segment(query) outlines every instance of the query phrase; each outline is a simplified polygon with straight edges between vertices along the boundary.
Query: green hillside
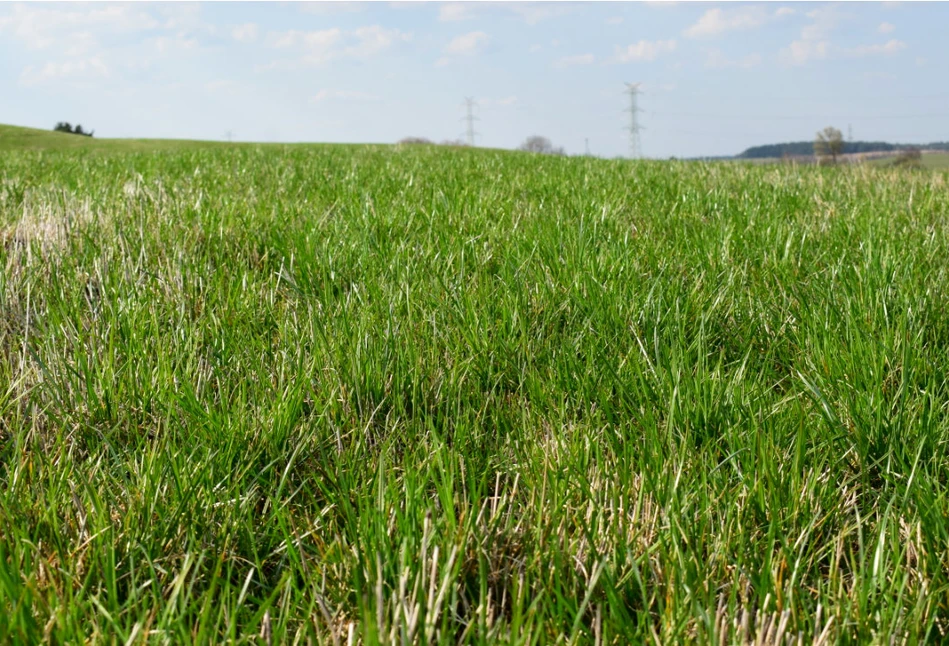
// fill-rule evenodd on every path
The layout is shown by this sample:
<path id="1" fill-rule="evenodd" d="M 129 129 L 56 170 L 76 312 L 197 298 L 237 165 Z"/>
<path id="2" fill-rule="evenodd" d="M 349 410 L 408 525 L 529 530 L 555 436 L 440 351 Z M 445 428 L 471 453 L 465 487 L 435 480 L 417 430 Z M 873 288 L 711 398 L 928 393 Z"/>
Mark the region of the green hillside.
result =
<path id="1" fill-rule="evenodd" d="M 54 131 L 0 124 L 0 151 L 19 150 L 105 150 L 121 151 L 175 150 L 218 147 L 229 145 L 221 142 L 165 139 L 115 139 L 88 137 Z"/>

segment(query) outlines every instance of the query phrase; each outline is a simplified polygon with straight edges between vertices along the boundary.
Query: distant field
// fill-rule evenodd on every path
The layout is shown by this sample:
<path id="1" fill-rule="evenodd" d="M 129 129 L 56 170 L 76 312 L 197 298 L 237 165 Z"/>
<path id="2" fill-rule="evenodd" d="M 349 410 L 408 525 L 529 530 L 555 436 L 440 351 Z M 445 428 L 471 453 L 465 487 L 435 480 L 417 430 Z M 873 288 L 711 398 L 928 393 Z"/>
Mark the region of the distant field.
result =
<path id="1" fill-rule="evenodd" d="M 0 124 L 0 151 L 27 150 L 90 150 L 120 152 L 142 152 L 162 150 L 178 150 L 198 148 L 214 148 L 228 145 L 217 142 L 179 140 L 143 139 L 105 139 L 45 130 L 4 125 Z"/>
<path id="2" fill-rule="evenodd" d="M 930 153 L 924 153 L 922 157 L 922 166 L 925 168 L 941 170 L 944 169 L 949 169 L 949 153 L 945 152 L 934 152 Z M 875 166 L 882 167 L 891 166 L 896 158 L 895 156 L 880 158 L 868 161 L 867 163 Z"/>
<path id="3" fill-rule="evenodd" d="M 601 160 L 434 147 L 242 146 L 92 141 L 51 133 L 0 132 L 0 451 L 0 643 L 582 643 L 873 644 L 942 642 L 949 627 L 949 307 L 949 193 L 946 173 L 907 173 L 869 166 L 830 168 Z"/>

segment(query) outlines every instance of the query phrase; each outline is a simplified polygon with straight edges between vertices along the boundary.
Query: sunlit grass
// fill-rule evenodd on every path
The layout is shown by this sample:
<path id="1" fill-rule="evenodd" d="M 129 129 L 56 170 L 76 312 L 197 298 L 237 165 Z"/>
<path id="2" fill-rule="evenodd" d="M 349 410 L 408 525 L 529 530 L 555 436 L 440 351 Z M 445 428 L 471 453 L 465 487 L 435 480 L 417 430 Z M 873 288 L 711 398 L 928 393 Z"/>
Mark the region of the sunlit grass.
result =
<path id="1" fill-rule="evenodd" d="M 0 642 L 507 643 L 875 643 L 941 641 L 949 619 L 947 472 L 949 335 L 946 175 L 863 168 L 832 169 L 603 161 L 423 147 L 247 148 L 158 152 L 19 152 L 0 160 Z"/>

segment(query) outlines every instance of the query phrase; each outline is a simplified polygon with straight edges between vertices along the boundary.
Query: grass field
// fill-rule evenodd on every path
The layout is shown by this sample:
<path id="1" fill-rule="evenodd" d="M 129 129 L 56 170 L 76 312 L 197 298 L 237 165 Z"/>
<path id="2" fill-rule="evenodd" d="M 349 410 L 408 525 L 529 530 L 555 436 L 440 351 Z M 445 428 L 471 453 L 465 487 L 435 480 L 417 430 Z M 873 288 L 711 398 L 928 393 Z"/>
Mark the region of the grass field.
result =
<path id="1" fill-rule="evenodd" d="M 921 164 L 922 168 L 928 169 L 939 170 L 949 169 L 949 153 L 945 152 L 928 152 L 922 155 Z M 896 156 L 868 160 L 868 164 L 879 167 L 892 166 L 896 160 Z"/>
<path id="2" fill-rule="evenodd" d="M 191 150 L 195 149 L 226 148 L 228 144 L 210 141 L 147 139 L 106 139 L 95 137 L 88 137 L 59 132 L 0 124 L 0 152 L 15 151 L 68 151 L 143 152 Z"/>
<path id="3" fill-rule="evenodd" d="M 949 388 L 949 194 L 946 174 L 874 169 L 612 161 L 432 147 L 214 147 L 143 152 L 114 143 L 109 150 L 11 150 L 0 159 L 0 643 L 574 643 L 878 644 L 940 642 L 949 628 Z"/>

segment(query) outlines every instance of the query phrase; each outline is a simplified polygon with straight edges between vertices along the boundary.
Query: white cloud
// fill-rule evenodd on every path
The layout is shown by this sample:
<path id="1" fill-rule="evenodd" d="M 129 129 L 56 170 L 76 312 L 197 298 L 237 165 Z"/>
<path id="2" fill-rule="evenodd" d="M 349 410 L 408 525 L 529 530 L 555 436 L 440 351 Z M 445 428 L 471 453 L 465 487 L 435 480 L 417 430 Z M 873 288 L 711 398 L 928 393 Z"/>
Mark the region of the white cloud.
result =
<path id="1" fill-rule="evenodd" d="M 72 60 L 59 63 L 53 62 L 48 62 L 39 69 L 29 66 L 23 70 L 20 79 L 21 84 L 27 86 L 33 86 L 62 79 L 68 79 L 72 81 L 80 80 L 84 81 L 109 76 L 110 70 L 101 58 L 96 57 L 86 59 Z"/>
<path id="2" fill-rule="evenodd" d="M 924 57 L 917 57 L 916 60 L 916 65 L 919 66 L 925 66 L 929 60 Z"/>
<path id="3" fill-rule="evenodd" d="M 336 15 L 361 12 L 364 10 L 367 3 L 363 2 L 335 1 L 330 2 L 303 2 L 299 3 L 300 10 L 305 13 L 317 15 Z"/>
<path id="4" fill-rule="evenodd" d="M 788 47 L 781 50 L 780 57 L 785 63 L 793 65 L 802 65 L 811 60 L 820 60 L 826 58 L 828 53 L 829 45 L 828 41 L 796 40 L 791 43 Z"/>
<path id="5" fill-rule="evenodd" d="M 364 92 L 335 89 L 322 89 L 309 99 L 310 104 L 318 104 L 328 100 L 357 101 L 378 101 L 381 97 Z"/>
<path id="6" fill-rule="evenodd" d="M 741 7 L 737 9 L 727 10 L 716 8 L 707 10 L 694 25 L 687 28 L 682 34 L 689 38 L 695 38 L 717 36 L 729 31 L 750 29 L 762 26 L 768 18 L 767 12 L 761 7 Z"/>
<path id="7" fill-rule="evenodd" d="M 611 25 L 618 25 L 624 22 L 624 18 L 621 16 L 614 16 L 606 19 L 606 24 Z"/>
<path id="8" fill-rule="evenodd" d="M 0 30 L 7 33 L 22 41 L 31 49 L 43 49 L 62 44 L 64 40 L 78 31 L 88 32 L 91 28 L 100 33 L 125 35 L 158 28 L 160 24 L 151 14 L 129 5 L 86 5 L 90 10 L 84 10 L 64 9 L 39 5 L 15 4 L 11 13 L 0 20 Z"/>
<path id="9" fill-rule="evenodd" d="M 271 46 L 277 48 L 285 48 L 302 47 L 306 49 L 327 50 L 343 40 L 343 32 L 338 28 L 307 32 L 296 30 L 291 30 L 284 32 L 271 32 L 269 38 Z"/>
<path id="10" fill-rule="evenodd" d="M 622 63 L 652 61 L 656 59 L 659 55 L 672 52 L 676 49 L 677 44 L 675 40 L 655 41 L 640 40 L 638 43 L 632 44 L 625 47 L 616 47 L 615 52 L 617 60 Z"/>
<path id="11" fill-rule="evenodd" d="M 846 54 L 851 56 L 858 57 L 878 55 L 892 55 L 908 47 L 905 42 L 894 39 L 892 39 L 884 44 L 862 45 L 851 49 L 845 50 Z"/>
<path id="12" fill-rule="evenodd" d="M 538 44 L 533 44 L 529 49 L 530 54 L 531 53 L 535 53 L 540 51 L 543 49 L 542 45 Z"/>
<path id="13" fill-rule="evenodd" d="M 412 34 L 393 29 L 372 25 L 345 32 L 338 28 L 307 32 L 296 30 L 268 33 L 267 43 L 274 49 L 295 49 L 301 54 L 297 61 L 277 61 L 265 66 L 258 66 L 258 70 L 292 67 L 298 64 L 311 65 L 321 65 L 333 60 L 347 58 L 368 59 L 381 53 L 395 45 L 412 40 Z"/>
<path id="14" fill-rule="evenodd" d="M 239 42 L 248 43 L 256 41 L 259 33 L 258 26 L 254 23 L 247 23 L 234 27 L 231 33 L 233 38 Z"/>
<path id="15" fill-rule="evenodd" d="M 764 7 L 758 6 L 748 6 L 732 9 L 715 8 L 707 10 L 696 23 L 684 30 L 683 35 L 689 38 L 715 37 L 730 31 L 746 30 L 758 28 L 769 22 L 795 14 L 795 9 L 788 7 L 782 7 L 771 13 Z"/>
<path id="16" fill-rule="evenodd" d="M 74 58 L 81 58 L 99 47 L 98 39 L 91 33 L 87 31 L 71 33 L 64 38 L 61 44 L 64 48 L 63 52 L 67 57 Z"/>
<path id="17" fill-rule="evenodd" d="M 878 30 L 879 33 L 883 34 L 892 33 L 895 29 L 895 25 L 887 22 L 884 22 L 879 25 Z"/>
<path id="18" fill-rule="evenodd" d="M 795 40 L 787 47 L 782 49 L 779 54 L 780 60 L 789 65 L 802 65 L 810 61 L 826 59 L 833 47 L 829 40 L 830 35 L 845 17 L 833 6 L 825 6 L 811 11 L 805 15 L 812 21 L 802 28 L 799 39 Z"/>
<path id="19" fill-rule="evenodd" d="M 160 55 L 167 55 L 196 49 L 198 46 L 197 38 L 189 37 L 182 32 L 172 37 L 162 36 L 157 37 L 149 41 L 158 53 Z"/>
<path id="20" fill-rule="evenodd" d="M 479 107 L 511 107 L 516 105 L 519 100 L 517 96 L 512 95 L 510 96 L 496 99 L 483 97 L 477 99 L 477 103 Z"/>
<path id="21" fill-rule="evenodd" d="M 559 2 L 505 2 L 498 5 L 503 7 L 511 11 L 523 19 L 525 23 L 531 26 L 535 25 L 545 20 L 570 14 L 576 9 L 575 3 Z"/>
<path id="22" fill-rule="evenodd" d="M 474 17 L 471 4 L 458 2 L 451 2 L 440 5 L 438 20 L 441 22 L 454 22 L 470 20 Z"/>
<path id="23" fill-rule="evenodd" d="M 449 57 L 445 57 L 443 56 L 436 60 L 435 67 L 444 67 L 450 64 L 451 60 Z"/>
<path id="24" fill-rule="evenodd" d="M 384 51 L 397 43 L 411 41 L 412 35 L 393 28 L 389 29 L 374 25 L 359 28 L 352 32 L 356 40 L 354 44 L 346 48 L 344 55 L 359 58 L 366 58 L 374 56 Z"/>
<path id="25" fill-rule="evenodd" d="M 801 32 L 801 39 L 809 41 L 819 41 L 828 38 L 845 16 L 838 11 L 834 6 L 826 6 L 808 12 L 806 16 L 812 20 L 811 24 L 804 27 Z"/>
<path id="26" fill-rule="evenodd" d="M 705 67 L 713 69 L 723 69 L 730 68 L 749 69 L 760 65 L 762 61 L 761 55 L 757 53 L 753 53 L 739 59 L 729 59 L 720 49 L 712 49 L 707 52 Z"/>
<path id="27" fill-rule="evenodd" d="M 590 53 L 586 54 L 562 57 L 556 61 L 555 66 L 558 67 L 564 67 L 589 65 L 595 62 L 595 56 Z"/>
<path id="28" fill-rule="evenodd" d="M 215 80 L 205 84 L 205 89 L 210 93 L 221 93 L 233 91 L 237 88 L 237 84 L 232 80 Z"/>
<path id="29" fill-rule="evenodd" d="M 490 39 L 489 35 L 481 31 L 474 31 L 454 38 L 445 49 L 446 54 L 459 55 L 473 55 L 479 53 Z"/>

